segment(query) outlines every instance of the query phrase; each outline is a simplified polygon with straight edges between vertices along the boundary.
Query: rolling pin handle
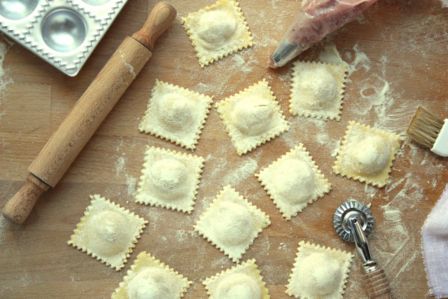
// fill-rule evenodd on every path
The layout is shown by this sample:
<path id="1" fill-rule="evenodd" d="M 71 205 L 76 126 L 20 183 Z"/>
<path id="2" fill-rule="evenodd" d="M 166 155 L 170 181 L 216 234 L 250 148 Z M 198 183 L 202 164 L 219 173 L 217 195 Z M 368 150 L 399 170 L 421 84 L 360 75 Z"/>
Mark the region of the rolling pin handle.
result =
<path id="1" fill-rule="evenodd" d="M 176 9 L 171 5 L 165 2 L 158 2 L 154 7 L 145 22 L 141 29 L 133 34 L 132 37 L 143 45 L 147 48 L 152 51 L 158 38 L 170 27 L 177 14 Z"/>
<path id="2" fill-rule="evenodd" d="M 31 212 L 35 204 L 43 192 L 47 191 L 50 187 L 50 186 L 46 184 L 34 176 L 35 175 L 30 174 L 24 184 L 19 190 L 5 205 L 2 210 L 3 215 L 14 223 L 21 224 L 26 220 L 28 216 Z"/>

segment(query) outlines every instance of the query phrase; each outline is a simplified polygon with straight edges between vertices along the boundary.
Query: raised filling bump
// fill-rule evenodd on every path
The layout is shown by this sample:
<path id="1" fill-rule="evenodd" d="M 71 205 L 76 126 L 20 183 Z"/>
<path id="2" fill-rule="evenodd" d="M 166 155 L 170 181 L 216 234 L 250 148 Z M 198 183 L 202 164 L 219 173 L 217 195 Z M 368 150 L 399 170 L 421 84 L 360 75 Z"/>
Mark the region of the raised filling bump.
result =
<path id="1" fill-rule="evenodd" d="M 233 107 L 231 113 L 231 120 L 237 129 L 242 133 L 246 135 L 253 136 L 262 134 L 270 129 L 274 113 L 274 106 L 270 100 L 256 97 L 250 96 L 236 102 Z"/>
<path id="2" fill-rule="evenodd" d="M 200 18 L 198 22 L 198 26 L 199 30 L 198 35 L 204 47 L 210 50 L 218 49 L 228 42 L 236 32 L 238 23 L 234 15 L 226 11 L 220 10 L 212 10 L 203 13 Z"/>

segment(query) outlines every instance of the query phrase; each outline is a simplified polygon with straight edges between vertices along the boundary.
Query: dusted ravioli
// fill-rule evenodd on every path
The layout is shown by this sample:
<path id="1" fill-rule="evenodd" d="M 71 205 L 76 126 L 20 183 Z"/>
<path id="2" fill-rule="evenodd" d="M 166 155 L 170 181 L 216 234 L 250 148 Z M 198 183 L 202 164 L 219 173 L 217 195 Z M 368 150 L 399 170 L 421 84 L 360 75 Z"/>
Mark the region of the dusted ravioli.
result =
<path id="1" fill-rule="evenodd" d="M 146 252 L 141 252 L 138 256 L 122 281 L 112 295 L 112 299 L 145 299 L 152 298 L 156 299 L 160 298 L 167 299 L 181 299 L 191 283 L 188 279 L 183 276 L 176 271 L 161 262 Z"/>
<path id="2" fill-rule="evenodd" d="M 210 298 L 217 299 L 269 299 L 270 297 L 260 272 L 254 260 L 249 260 L 241 264 L 217 274 L 214 276 L 206 279 L 203 283 L 206 288 Z"/>
<path id="3" fill-rule="evenodd" d="M 300 61 L 294 64 L 293 71 L 290 104 L 290 114 L 325 119 L 332 119 L 339 120 L 341 111 L 345 88 L 347 68 L 345 65 L 328 64 L 311 62 L 302 62 Z"/>
<path id="4" fill-rule="evenodd" d="M 266 214 L 251 204 L 230 186 L 226 186 L 217 196 L 209 207 L 200 217 L 195 226 L 195 230 L 201 235 L 230 257 L 233 261 L 237 262 L 262 230 L 270 224 L 270 219 Z"/>
<path id="5" fill-rule="evenodd" d="M 195 49 L 200 65 L 203 67 L 230 54 L 253 45 L 253 40 L 250 32 L 241 10 L 237 1 L 233 0 L 218 0 L 217 2 L 198 11 L 189 14 L 183 19 L 183 23 Z"/>
<path id="6" fill-rule="evenodd" d="M 202 157 L 172 151 L 154 147 L 148 147 L 145 154 L 145 160 L 141 176 L 138 184 L 138 188 L 135 202 L 157 206 L 189 213 L 193 210 L 194 203 L 204 162 Z"/>
<path id="7" fill-rule="evenodd" d="M 198 141 L 209 111 L 212 100 L 212 98 L 172 84 L 156 80 L 148 105 L 145 115 L 139 125 L 139 130 L 172 142 L 188 149 L 194 150 Z"/>
<path id="8" fill-rule="evenodd" d="M 343 141 L 333 168 L 335 173 L 376 186 L 381 187 L 386 186 L 394 158 L 400 147 L 400 137 L 393 133 L 370 127 L 351 121 L 348 126 L 346 134 Z"/>
<path id="9" fill-rule="evenodd" d="M 217 109 L 220 116 L 224 123 L 238 154 L 242 155 L 252 150 L 266 142 L 276 137 L 285 131 L 289 129 L 289 124 L 285 119 L 277 102 L 266 80 L 262 80 L 257 83 L 234 95 L 216 104 Z"/>
<path id="10" fill-rule="evenodd" d="M 352 254 L 342 251 L 300 241 L 297 256 L 287 286 L 287 294 L 296 298 L 311 298 L 334 299 L 341 299 L 343 296 L 345 285 L 348 275 L 352 258 Z"/>
<path id="11" fill-rule="evenodd" d="M 320 171 L 305 147 L 301 144 L 295 147 L 265 168 L 256 176 L 286 219 L 290 219 L 305 208 L 309 204 L 328 193 L 331 188 L 330 184 Z"/>
<path id="12" fill-rule="evenodd" d="M 98 195 L 91 195 L 91 202 L 69 240 L 68 244 L 82 251 L 103 262 L 109 266 L 118 270 L 122 268 L 127 260 L 143 230 L 147 222 L 146 220 Z"/>

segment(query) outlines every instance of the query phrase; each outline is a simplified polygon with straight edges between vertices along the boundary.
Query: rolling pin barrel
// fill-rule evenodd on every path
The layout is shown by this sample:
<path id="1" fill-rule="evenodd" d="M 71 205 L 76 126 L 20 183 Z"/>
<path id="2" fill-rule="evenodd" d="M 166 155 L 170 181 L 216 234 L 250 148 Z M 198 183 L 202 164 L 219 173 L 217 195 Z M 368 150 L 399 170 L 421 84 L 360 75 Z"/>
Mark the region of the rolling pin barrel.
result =
<path id="1" fill-rule="evenodd" d="M 23 223 L 26 219 L 40 195 L 49 188 L 57 184 L 100 125 L 151 57 L 151 52 L 158 37 L 169 28 L 176 15 L 176 10 L 169 4 L 161 2 L 154 7 L 142 28 L 131 37 L 127 37 L 118 48 L 75 105 L 71 111 L 51 137 L 28 169 L 30 174 L 26 182 L 16 195 L 7 202 L 2 212 L 8 218 L 17 223 Z"/>
<path id="2" fill-rule="evenodd" d="M 97 76 L 81 97 L 68 115 L 50 138 L 37 157 L 28 168 L 29 172 L 53 188 L 59 181 L 86 144 L 129 86 L 151 56 L 151 52 L 144 46 L 133 38 L 127 37 L 115 52 Z"/>

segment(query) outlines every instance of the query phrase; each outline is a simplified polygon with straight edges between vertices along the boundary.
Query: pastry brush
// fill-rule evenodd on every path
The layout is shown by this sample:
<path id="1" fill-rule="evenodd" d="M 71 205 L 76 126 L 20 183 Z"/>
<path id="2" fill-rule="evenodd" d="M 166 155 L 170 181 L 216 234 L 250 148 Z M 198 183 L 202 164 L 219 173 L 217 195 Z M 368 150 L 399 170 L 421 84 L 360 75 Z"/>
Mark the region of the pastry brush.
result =
<path id="1" fill-rule="evenodd" d="M 448 119 L 442 120 L 437 117 L 422 107 L 418 107 L 416 114 L 415 114 L 407 131 L 409 137 L 414 141 L 424 147 L 430 149 L 434 153 L 442 157 L 448 157 Z"/>

